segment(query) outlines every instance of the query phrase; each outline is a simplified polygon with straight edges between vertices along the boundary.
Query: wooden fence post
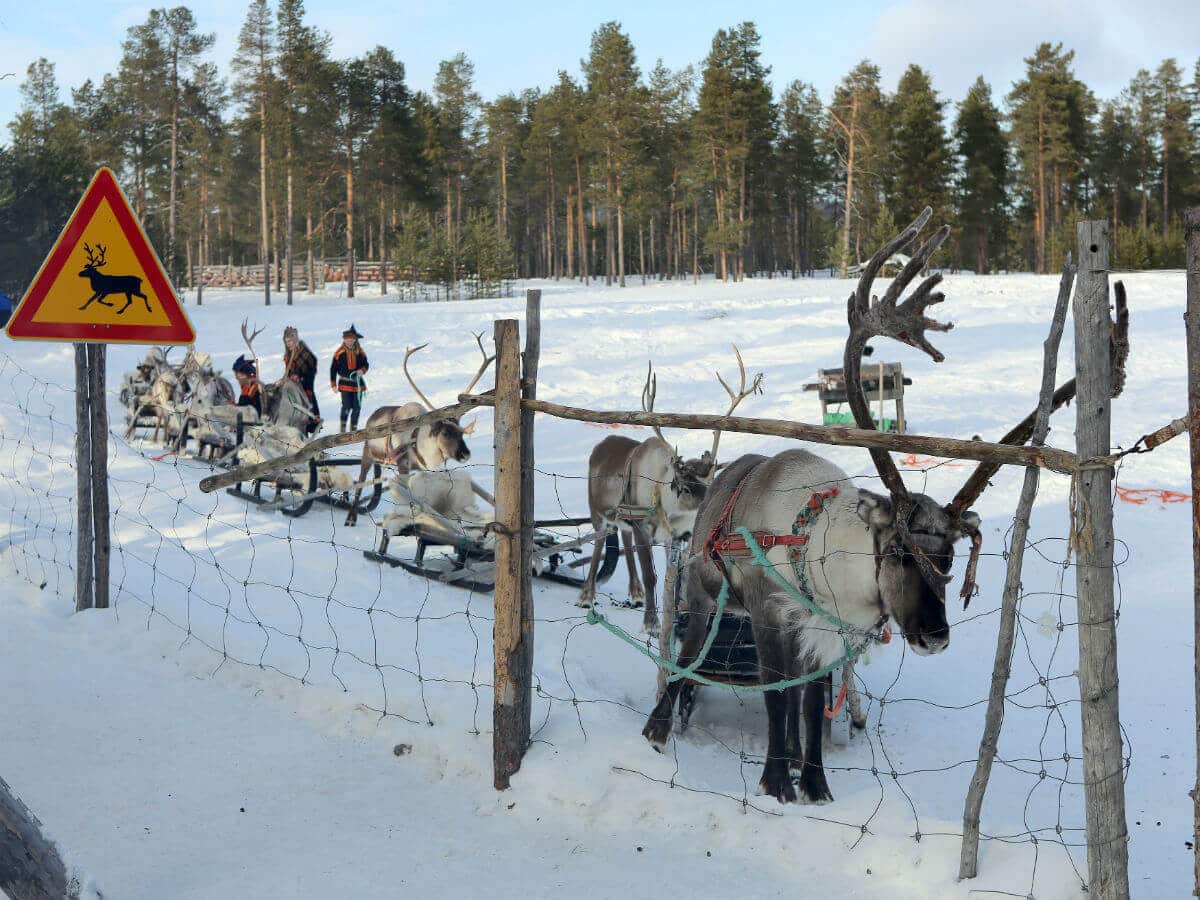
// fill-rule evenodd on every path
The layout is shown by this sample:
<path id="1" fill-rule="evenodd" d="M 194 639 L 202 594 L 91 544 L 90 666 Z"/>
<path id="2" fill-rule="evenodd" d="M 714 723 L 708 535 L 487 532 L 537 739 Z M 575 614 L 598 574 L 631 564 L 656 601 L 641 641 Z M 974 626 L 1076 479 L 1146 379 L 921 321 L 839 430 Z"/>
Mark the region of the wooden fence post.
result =
<path id="1" fill-rule="evenodd" d="M 495 471 L 496 563 L 494 601 L 494 685 L 493 740 L 494 784 L 497 790 L 507 789 L 512 774 L 518 770 L 529 739 L 528 701 L 522 702 L 522 694 L 528 692 L 530 685 L 521 681 L 522 655 L 525 651 L 522 612 L 528 601 L 523 597 L 528 581 L 522 560 L 521 519 L 523 506 L 521 460 L 522 419 L 519 344 L 519 323 L 515 320 L 497 320 L 494 326 L 496 357 L 495 423 L 494 428 Z"/>
<path id="2" fill-rule="evenodd" d="M 1194 670 L 1196 709 L 1197 782 L 1192 794 L 1194 805 L 1194 848 L 1200 836 L 1200 206 L 1185 210 L 1185 231 L 1187 250 L 1187 310 L 1185 315 L 1188 382 L 1188 399 L 1192 493 L 1194 585 Z M 1200 849 L 1194 849 L 1194 895 L 1200 896 Z"/>
<path id="3" fill-rule="evenodd" d="M 1106 465 L 1081 468 L 1076 476 L 1072 542 L 1077 553 L 1077 584 L 1079 668 L 1089 881 L 1090 896 L 1116 900 L 1129 897 L 1127 832 L 1125 812 L 1124 763 L 1120 724 L 1114 598 L 1112 498 L 1113 468 Z M 1109 238 L 1107 221 L 1090 221 L 1077 224 L 1079 272 L 1074 300 L 1075 354 L 1077 370 L 1076 441 L 1079 460 L 1110 454 L 1112 377 L 1109 345 L 1112 328 L 1108 290 Z"/>
<path id="4" fill-rule="evenodd" d="M 92 344 L 88 345 L 91 427 L 91 477 L 94 559 L 94 607 L 104 609 L 109 608 L 109 572 L 110 550 L 108 471 L 107 467 L 108 425 L 106 379 L 106 344 Z"/>
<path id="5" fill-rule="evenodd" d="M 93 592 L 94 576 L 92 567 L 94 550 L 92 496 L 92 474 L 90 388 L 87 344 L 75 342 L 76 408 L 76 439 L 75 458 L 77 471 L 76 574 L 75 607 L 77 611 L 92 608 L 94 603 Z"/>
<path id="6" fill-rule="evenodd" d="M 521 418 L 521 468 L 522 476 L 521 541 L 522 593 L 520 653 L 516 660 L 517 684 L 521 686 L 517 699 L 517 716 L 522 748 L 528 747 L 531 727 L 534 648 L 535 644 L 532 576 L 533 560 L 533 524 L 535 517 L 534 439 L 535 413 L 523 408 Z M 540 290 L 528 289 L 526 297 L 525 347 L 522 360 L 522 399 L 536 400 L 540 347 Z"/>

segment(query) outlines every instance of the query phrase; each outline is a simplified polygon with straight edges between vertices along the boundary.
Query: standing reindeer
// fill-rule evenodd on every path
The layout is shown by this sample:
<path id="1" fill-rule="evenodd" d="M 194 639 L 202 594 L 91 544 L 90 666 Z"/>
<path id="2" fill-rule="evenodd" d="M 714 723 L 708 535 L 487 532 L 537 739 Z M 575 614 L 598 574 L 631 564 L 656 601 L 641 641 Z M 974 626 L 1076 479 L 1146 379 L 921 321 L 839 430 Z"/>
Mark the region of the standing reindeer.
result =
<path id="1" fill-rule="evenodd" d="M 807 676 L 850 659 L 858 649 L 879 638 L 889 618 L 895 620 L 913 651 L 924 656 L 942 652 L 950 643 L 945 597 L 957 539 L 969 535 L 973 545 L 962 596 L 969 598 L 980 541 L 979 516 L 956 505 L 942 506 L 926 495 L 909 493 L 887 451 L 869 451 L 889 496 L 857 488 L 842 470 L 814 454 L 796 448 L 770 458 L 749 454 L 735 461 L 716 480 L 700 507 L 690 546 L 696 560 L 687 568 L 685 604 L 691 614 L 677 663 L 686 667 L 696 659 L 703 644 L 714 597 L 728 584 L 730 597 L 750 614 L 763 684 Z M 946 331 L 952 326 L 925 317 L 926 308 L 945 299 L 933 291 L 942 275 L 927 276 L 901 305 L 896 301 L 946 238 L 949 228 L 939 228 L 911 259 L 878 302 L 871 304 L 870 287 L 885 260 L 914 241 L 932 215 L 929 209 L 870 259 L 848 304 L 849 336 L 845 345 L 844 370 L 849 403 L 860 428 L 874 428 L 861 383 L 861 355 L 868 338 L 886 335 L 928 353 L 936 362 L 945 358 L 925 339 L 925 330 Z M 815 676 L 801 687 L 763 691 L 768 717 L 767 754 L 759 789 L 783 802 L 797 801 L 789 770 L 800 770 L 800 791 L 809 802 L 832 801 L 821 756 L 824 679 Z M 668 683 L 642 732 L 657 750 L 664 746 L 671 732 L 674 706 L 684 681 L 677 679 Z M 761 559 L 753 562 L 744 535 L 756 540 Z M 802 755 L 798 720 L 805 719 L 807 739 Z"/>
<path id="2" fill-rule="evenodd" d="M 594 448 L 589 458 L 588 503 L 594 531 L 620 530 L 629 578 L 629 595 L 635 609 L 645 604 L 642 629 L 655 636 L 660 626 L 656 602 L 656 575 L 650 548 L 656 544 L 669 547 L 690 537 L 698 509 L 715 469 L 721 431 L 715 431 L 712 448 L 697 459 L 683 460 L 666 440 L 658 427 L 653 427 L 655 436 L 640 443 L 623 436 L 608 436 Z M 744 361 L 735 345 L 740 377 L 739 391 L 735 393 L 718 373 L 717 377 L 732 401 L 727 416 L 750 394 L 761 392 L 762 374 L 757 374 L 747 388 Z M 596 539 L 589 571 L 576 605 L 589 609 L 595 601 L 595 580 L 604 541 Z M 650 369 L 642 394 L 642 410 L 653 413 L 657 378 Z"/>
<path id="3" fill-rule="evenodd" d="M 464 437 L 474 432 L 474 420 L 464 428 L 455 417 L 446 417 L 422 425 L 415 429 L 398 428 L 382 438 L 374 438 L 364 442 L 362 461 L 358 483 L 363 482 L 371 466 L 376 463 L 396 465 L 399 477 L 413 470 L 432 470 L 440 468 L 449 460 L 464 462 L 471 456 Z M 429 344 L 423 344 L 413 348 L 407 348 L 403 362 L 405 377 L 422 403 L 412 402 L 398 406 L 386 406 L 376 409 L 367 420 L 365 427 L 387 424 L 399 424 L 437 408 L 423 393 L 412 378 L 407 365 L 409 358 Z M 495 359 L 484 351 L 481 333 L 475 335 L 483 360 L 475 375 L 462 393 L 470 393 Z M 355 526 L 361 488 L 357 488 L 345 524 Z"/>
<path id="4" fill-rule="evenodd" d="M 83 270 L 78 273 L 79 277 L 89 279 L 93 294 L 79 309 L 84 311 L 94 302 L 98 302 L 105 306 L 114 306 L 105 297 L 116 294 L 124 294 L 127 299 L 124 305 L 116 313 L 123 314 L 131 303 L 134 296 L 143 299 L 147 312 L 152 312 L 147 296 L 141 292 L 141 277 L 128 275 L 114 276 L 99 272 L 99 268 L 105 265 L 106 248 L 102 245 L 97 244 L 98 255 L 86 242 L 84 246 L 88 261 Z"/>

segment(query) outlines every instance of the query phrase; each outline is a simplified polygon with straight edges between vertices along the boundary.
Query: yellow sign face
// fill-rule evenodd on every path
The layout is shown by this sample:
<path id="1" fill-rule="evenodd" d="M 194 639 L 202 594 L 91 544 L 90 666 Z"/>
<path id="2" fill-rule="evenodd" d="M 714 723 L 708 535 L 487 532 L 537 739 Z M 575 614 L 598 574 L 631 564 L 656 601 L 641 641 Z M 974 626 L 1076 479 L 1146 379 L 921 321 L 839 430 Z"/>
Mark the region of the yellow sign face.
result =
<path id="1" fill-rule="evenodd" d="M 193 343 L 196 337 L 158 259 L 108 168 L 99 170 L 6 328 L 11 337 L 53 340 L 171 344 Z"/>

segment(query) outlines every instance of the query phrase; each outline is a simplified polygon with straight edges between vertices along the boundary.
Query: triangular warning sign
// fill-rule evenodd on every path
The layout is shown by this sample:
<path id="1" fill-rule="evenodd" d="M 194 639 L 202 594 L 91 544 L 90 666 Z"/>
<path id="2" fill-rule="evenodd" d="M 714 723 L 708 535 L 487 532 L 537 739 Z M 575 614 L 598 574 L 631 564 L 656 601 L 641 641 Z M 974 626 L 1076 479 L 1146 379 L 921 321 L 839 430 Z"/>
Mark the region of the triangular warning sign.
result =
<path id="1" fill-rule="evenodd" d="M 106 343 L 189 344 L 195 341 L 195 331 L 188 320 L 158 258 L 109 168 L 99 169 L 6 327 L 11 338 Z"/>

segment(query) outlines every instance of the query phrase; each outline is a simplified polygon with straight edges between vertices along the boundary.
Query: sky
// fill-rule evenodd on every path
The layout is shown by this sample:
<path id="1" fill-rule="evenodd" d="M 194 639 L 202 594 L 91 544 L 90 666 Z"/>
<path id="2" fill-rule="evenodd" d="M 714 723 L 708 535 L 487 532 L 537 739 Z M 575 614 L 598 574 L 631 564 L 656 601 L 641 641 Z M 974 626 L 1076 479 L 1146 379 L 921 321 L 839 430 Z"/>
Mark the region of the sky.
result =
<path id="1" fill-rule="evenodd" d="M 593 30 L 604 21 L 617 20 L 632 38 L 642 70 L 648 72 L 659 57 L 672 69 L 703 62 L 715 30 L 746 20 L 755 21 L 762 36 L 762 52 L 778 94 L 793 78 L 811 82 L 827 98 L 838 79 L 864 57 L 880 65 L 885 87 L 890 91 L 910 61 L 928 68 L 943 99 L 957 102 L 979 74 L 985 76 L 998 100 L 1023 73 L 1023 61 L 1041 41 L 1059 42 L 1076 51 L 1075 73 L 1103 99 L 1116 95 L 1140 67 L 1153 69 L 1165 58 L 1175 56 L 1189 77 L 1200 51 L 1200 4 L 1192 0 L 1093 0 L 1086 4 L 1056 0 L 901 0 L 892 3 L 864 0 L 717 3 L 710 0 L 610 0 L 606 2 L 498 3 L 485 0 L 387 2 L 360 0 L 308 0 L 308 21 L 331 34 L 333 53 L 341 58 L 365 53 L 378 43 L 389 47 L 405 64 L 410 87 L 429 91 L 439 62 L 463 51 L 474 62 L 477 88 L 485 100 L 531 87 L 550 87 L 561 68 L 577 76 Z M 20 107 L 19 85 L 30 62 L 42 55 L 56 64 L 63 100 L 70 102 L 69 88 L 116 70 L 125 29 L 144 20 L 152 4 L 112 0 L 100 3 L 71 0 L 39 0 L 30 6 L 16 0 L 0 4 L 0 126 L 7 126 Z M 218 35 L 212 57 L 226 74 L 247 5 L 246 0 L 204 0 L 190 4 L 202 29 Z"/>

